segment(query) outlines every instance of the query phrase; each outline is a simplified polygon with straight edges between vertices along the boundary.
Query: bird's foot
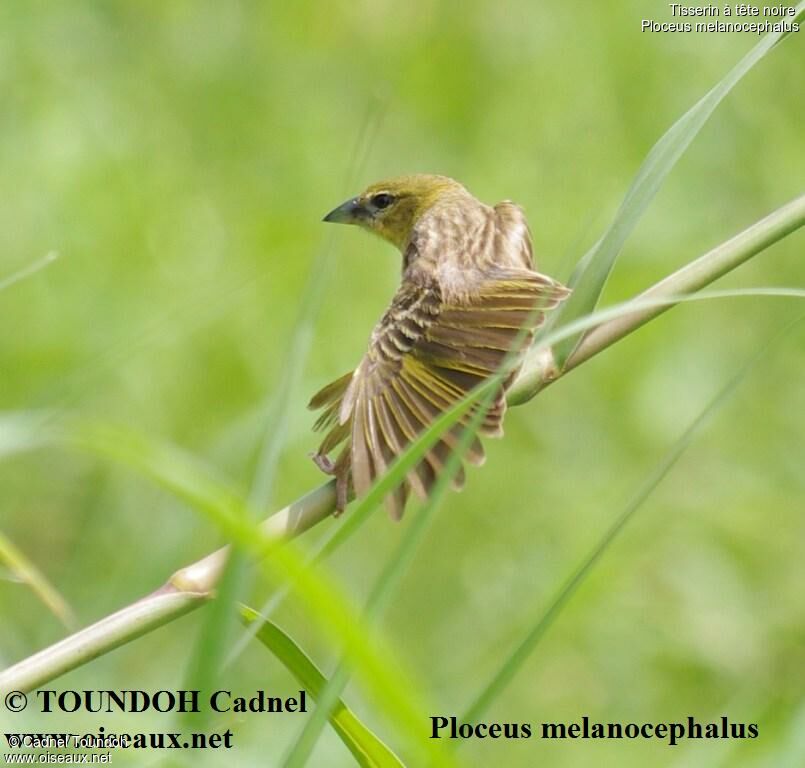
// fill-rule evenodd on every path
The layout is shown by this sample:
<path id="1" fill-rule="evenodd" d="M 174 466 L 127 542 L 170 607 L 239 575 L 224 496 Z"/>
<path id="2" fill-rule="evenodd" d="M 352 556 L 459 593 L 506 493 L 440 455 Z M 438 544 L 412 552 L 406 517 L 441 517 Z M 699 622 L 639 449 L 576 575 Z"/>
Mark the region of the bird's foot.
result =
<path id="1" fill-rule="evenodd" d="M 324 454 L 315 453 L 310 455 L 312 460 L 321 471 L 326 474 L 332 476 L 336 475 L 336 463 Z"/>

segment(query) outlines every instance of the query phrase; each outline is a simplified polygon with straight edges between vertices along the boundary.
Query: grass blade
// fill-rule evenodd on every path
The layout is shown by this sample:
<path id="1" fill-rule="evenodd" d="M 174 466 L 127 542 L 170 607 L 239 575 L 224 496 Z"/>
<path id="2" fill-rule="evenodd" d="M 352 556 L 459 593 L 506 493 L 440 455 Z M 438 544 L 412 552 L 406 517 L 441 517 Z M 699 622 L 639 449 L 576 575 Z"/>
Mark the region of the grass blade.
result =
<path id="1" fill-rule="evenodd" d="M 317 556 L 316 561 L 324 559 L 354 534 L 390 491 L 397 487 L 405 478 L 408 473 L 438 441 L 444 433 L 459 421 L 479 399 L 495 388 L 499 382 L 499 377 L 491 377 L 487 381 L 477 387 L 448 410 L 444 412 L 399 455 L 363 498 L 358 501 L 346 516 L 335 535 L 326 543 Z"/>
<path id="2" fill-rule="evenodd" d="M 476 402 L 495 386 L 496 381 L 490 378 L 447 411 L 443 412 L 394 462 L 363 499 L 359 500 L 345 517 L 334 536 L 328 540 L 316 557 L 317 562 L 324 559 L 346 542 L 356 532 L 387 493 L 399 484 L 408 472 L 427 452 L 445 431 L 455 424 Z M 549 332 L 538 340 L 529 355 L 529 359 L 537 355 L 540 349 L 557 345 L 568 339 L 600 326 L 606 322 L 643 311 L 672 306 L 676 304 L 726 298 L 755 297 L 805 298 L 805 290 L 785 287 L 760 287 L 743 289 L 702 291 L 692 295 L 676 295 L 648 296 L 621 303 L 577 319 Z M 518 396 L 512 403 L 517 404 L 529 398 Z"/>
<path id="3" fill-rule="evenodd" d="M 497 388 L 487 387 L 479 406 L 461 435 L 455 450 L 451 452 L 443 470 L 438 477 L 428 499 L 410 523 L 399 546 L 382 571 L 369 595 L 364 613 L 365 619 L 374 624 L 386 605 L 407 569 L 441 500 L 461 466 L 462 460 L 490 407 Z M 305 725 L 284 764 L 285 768 L 302 768 L 306 763 L 323 728 L 349 679 L 349 667 L 342 661 L 325 687 L 315 711 Z M 501 373 L 494 378 L 498 384 L 503 377 Z"/>
<path id="4" fill-rule="evenodd" d="M 328 229 L 328 236 L 313 263 L 302 299 L 299 315 L 291 342 L 278 393 L 270 404 L 269 426 L 265 433 L 249 497 L 250 505 L 256 509 L 266 509 L 270 503 L 275 471 L 287 431 L 290 396 L 300 388 L 302 370 L 312 342 L 314 323 L 323 300 L 332 267 L 333 231 Z M 372 148 L 381 123 L 383 104 L 374 98 L 368 105 L 367 112 L 350 155 L 346 176 L 348 189 L 354 187 Z M 253 630 L 247 630 L 240 637 L 226 659 L 226 665 L 234 663 L 253 637 Z M 282 602 L 288 589 L 280 589 L 262 606 L 261 613 L 267 615 Z"/>
<path id="5" fill-rule="evenodd" d="M 5 289 L 28 277 L 33 275 L 51 264 L 58 259 L 59 255 L 56 251 L 51 251 L 40 259 L 0 280 L 0 291 Z"/>
<path id="6" fill-rule="evenodd" d="M 424 713 L 428 711 L 392 649 L 372 633 L 346 595 L 336 587 L 334 579 L 306 560 L 304 555 L 292 542 L 268 540 L 254 520 L 246 500 L 223 481 L 216 479 L 209 469 L 178 448 L 130 431 L 103 426 L 74 427 L 67 434 L 67 441 L 96 455 L 118 461 L 169 490 L 217 525 L 231 542 L 256 559 L 265 576 L 275 582 L 292 584 L 296 594 L 308 609 L 310 616 L 331 642 L 344 649 L 352 668 L 398 728 L 408 743 L 418 754 L 427 756 L 428 764 L 439 766 L 452 764 L 443 746 L 429 741 L 422 727 Z"/>
<path id="7" fill-rule="evenodd" d="M 74 613 L 65 599 L 26 555 L 16 547 L 9 538 L 0 531 L 0 562 L 4 563 L 16 578 L 28 585 L 31 589 L 68 630 L 74 630 L 76 626 Z M 48 443 L 53 437 L 46 425 L 52 414 L 44 412 L 21 412 L 19 413 L 0 413 L 0 459 L 32 450 Z"/>
<path id="8" fill-rule="evenodd" d="M 284 358 L 278 390 L 268 397 L 268 415 L 258 450 L 258 455 L 249 493 L 247 509 L 259 513 L 268 508 L 271 502 L 276 470 L 287 435 L 291 400 L 298 390 L 313 337 L 313 327 L 327 283 L 332 259 L 333 239 L 329 236 L 314 259 L 293 332 Z M 249 574 L 248 564 L 243 552 L 235 546 L 229 552 L 215 592 L 215 596 L 204 620 L 188 670 L 185 689 L 213 690 L 215 679 L 224 663 L 234 627 L 234 608 Z"/>
<path id="9" fill-rule="evenodd" d="M 465 413 L 465 404 L 477 403 L 477 408 L 461 433 L 457 446 L 450 454 L 427 499 L 419 513 L 408 526 L 401 543 L 382 571 L 370 593 L 364 612 L 365 619 L 373 625 L 401 580 L 422 540 L 435 511 L 462 464 L 463 458 L 476 435 L 504 379 L 518 363 L 520 356 L 517 352 L 525 338 L 531 322 L 527 320 L 513 342 L 511 351 L 507 354 L 496 372 L 443 414 L 432 427 L 446 418 L 452 419 L 456 413 Z M 310 756 L 329 716 L 349 678 L 349 668 L 343 659 L 325 688 L 315 711 L 302 730 L 284 764 L 285 768 L 303 768 Z M 406 461 L 409 453 L 413 453 L 430 430 L 426 430 L 419 438 L 409 445 L 399 458 L 398 462 Z M 379 479 L 368 495 L 383 482 L 385 476 Z M 402 473 L 397 483 L 404 479 L 406 473 Z"/>
<path id="10" fill-rule="evenodd" d="M 217 581 L 215 591 L 205 613 L 186 668 L 183 688 L 189 690 L 199 690 L 206 694 L 216 689 L 220 671 L 230 643 L 233 630 L 233 608 L 237 603 L 246 581 L 248 561 L 240 548 L 231 548 L 228 553 L 225 564 Z M 205 727 L 211 715 L 205 710 L 185 715 L 185 721 L 195 729 Z"/>
<path id="11" fill-rule="evenodd" d="M 275 624 L 265 619 L 250 608 L 242 607 L 241 616 L 245 624 L 255 630 L 255 635 L 277 658 L 309 693 L 314 700 L 318 699 L 327 681 L 320 671 L 294 641 Z M 385 743 L 358 719 L 358 718 L 339 698 L 335 703 L 329 718 L 331 725 L 360 765 L 366 768 L 402 768 L 403 764 Z"/>
<path id="12" fill-rule="evenodd" d="M 609 227 L 598 241 L 579 262 L 569 282 L 573 292 L 566 302 L 559 309 L 554 321 L 570 322 L 592 311 L 599 299 L 612 268 L 624 244 L 671 170 L 719 104 L 733 88 L 787 33 L 772 32 L 767 34 L 701 99 L 670 127 L 650 151 L 637 173 Z M 556 348 L 556 362 L 562 367 L 578 343 L 580 338 L 569 338 Z M 805 1 L 796 7 L 796 17 L 805 11 Z"/>
<path id="13" fill-rule="evenodd" d="M 401 453 L 365 496 L 351 508 L 335 533 L 324 545 L 316 556 L 316 562 L 325 559 L 354 535 L 385 496 L 402 481 L 408 472 L 438 440 L 441 435 L 461 419 L 476 402 L 496 386 L 497 379 L 490 378 L 447 411 L 443 412 L 438 419 Z M 673 306 L 677 304 L 727 298 L 756 297 L 805 298 L 805 290 L 785 287 L 759 287 L 742 289 L 703 291 L 690 295 L 663 295 L 640 297 L 607 308 L 577 319 L 549 332 L 537 341 L 524 362 L 524 384 L 511 392 L 510 405 L 524 402 L 530 397 L 529 366 L 542 350 L 557 345 L 586 331 L 600 327 L 603 323 L 644 311 Z"/>
<path id="14" fill-rule="evenodd" d="M 0 531 L 0 562 L 5 563 L 13 575 L 28 586 L 41 601 L 59 620 L 69 630 L 74 630 L 77 625 L 74 614 L 68 603 L 35 565 L 15 546 L 11 540 Z"/>
<path id="15" fill-rule="evenodd" d="M 706 425 L 725 404 L 750 371 L 769 354 L 770 350 L 794 327 L 804 318 L 800 317 L 781 331 L 751 359 L 736 374 L 706 406 L 675 443 L 588 554 L 571 574 L 521 642 L 490 680 L 462 716 L 462 722 L 472 722 L 482 717 L 492 704 L 518 672 L 580 586 L 626 526 Z"/>

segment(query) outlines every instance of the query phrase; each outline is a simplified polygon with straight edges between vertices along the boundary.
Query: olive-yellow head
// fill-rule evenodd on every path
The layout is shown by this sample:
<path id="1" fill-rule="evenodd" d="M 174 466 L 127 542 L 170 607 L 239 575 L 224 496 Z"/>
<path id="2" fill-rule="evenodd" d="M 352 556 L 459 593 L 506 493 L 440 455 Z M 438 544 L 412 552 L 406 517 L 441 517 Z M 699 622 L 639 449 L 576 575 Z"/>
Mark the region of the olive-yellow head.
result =
<path id="1" fill-rule="evenodd" d="M 445 176 L 425 174 L 403 176 L 372 184 L 364 192 L 340 205 L 324 217 L 324 221 L 357 225 L 382 237 L 401 250 L 405 247 L 418 220 L 436 204 L 469 194 L 461 184 Z"/>

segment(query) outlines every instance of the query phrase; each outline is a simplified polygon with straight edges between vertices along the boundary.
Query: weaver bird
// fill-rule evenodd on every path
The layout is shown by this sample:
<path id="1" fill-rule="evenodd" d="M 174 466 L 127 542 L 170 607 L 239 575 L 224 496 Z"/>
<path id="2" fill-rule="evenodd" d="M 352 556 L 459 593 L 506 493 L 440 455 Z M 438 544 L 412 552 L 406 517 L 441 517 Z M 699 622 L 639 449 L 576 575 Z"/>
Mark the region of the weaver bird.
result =
<path id="1" fill-rule="evenodd" d="M 323 221 L 357 225 L 391 242 L 402 254 L 402 281 L 390 305 L 371 334 L 367 352 L 356 369 L 323 388 L 310 400 L 310 409 L 324 409 L 314 428 L 328 431 L 313 459 L 323 471 L 336 477 L 337 514 L 346 506 L 351 488 L 359 498 L 409 444 L 443 412 L 496 372 L 516 344 L 520 359 L 547 311 L 568 296 L 568 288 L 535 270 L 530 233 L 522 208 L 507 200 L 491 207 L 480 202 L 456 181 L 441 175 L 409 175 L 374 184 L 330 212 Z M 442 437 L 384 502 L 392 518 L 400 520 L 410 490 L 424 500 L 471 416 L 472 411 Z M 502 435 L 506 390 L 515 377 L 521 360 L 515 358 L 516 365 L 508 373 L 480 425 L 479 434 L 490 437 Z M 463 458 L 479 465 L 485 457 L 481 443 L 475 435 Z M 463 466 L 452 483 L 458 490 L 464 483 Z M 336 461 L 327 455 L 344 442 Z"/>

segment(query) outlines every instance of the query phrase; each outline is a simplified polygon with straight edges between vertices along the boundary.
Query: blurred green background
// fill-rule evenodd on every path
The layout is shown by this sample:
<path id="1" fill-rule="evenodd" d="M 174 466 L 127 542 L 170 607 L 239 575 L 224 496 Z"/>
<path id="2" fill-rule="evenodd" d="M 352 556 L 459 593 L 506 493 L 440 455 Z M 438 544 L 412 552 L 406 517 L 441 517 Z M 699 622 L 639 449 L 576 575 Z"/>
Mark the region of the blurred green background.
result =
<path id="1" fill-rule="evenodd" d="M 193 451 L 247 488 L 270 395 L 278 386 L 311 266 L 329 236 L 321 216 L 366 183 L 400 173 L 423 171 L 451 174 L 487 203 L 511 197 L 528 211 L 541 270 L 562 279 L 606 226 L 643 157 L 657 138 L 759 39 L 751 34 L 641 34 L 640 19 L 671 20 L 665 4 L 408 3 L 357 0 L 347 3 L 4 3 L 0 9 L 0 278 L 56 250 L 61 256 L 51 267 L 0 293 L 0 409 L 54 408 L 132 426 Z M 721 718 L 760 723 L 760 739 L 742 743 L 474 741 L 459 753 L 470 765 L 549 766 L 791 766 L 805 764 L 805 446 L 805 327 L 798 327 L 752 372 L 602 561 L 486 720 L 536 723 L 545 720 L 656 721 Z M 447 498 L 382 626 L 417 675 L 437 714 L 458 714 L 529 628 L 554 592 L 688 424 L 743 362 L 802 310 L 794 300 L 757 298 L 688 304 L 638 332 L 507 417 L 505 440 L 489 443 L 486 467 L 470 471 L 465 492 Z M 88 623 L 158 587 L 170 573 L 221 543 L 216 531 L 187 508 L 129 471 L 64 451 L 46 450 L 0 463 L 0 528 L 38 565 Z M 627 298 L 802 192 L 805 164 L 802 122 L 805 49 L 800 32 L 759 64 L 724 102 L 684 157 L 626 247 L 606 291 L 609 302 Z M 305 402 L 321 385 L 355 365 L 399 278 L 398 254 L 355 229 L 339 228 L 303 383 L 291 396 L 289 434 L 274 491 L 275 507 L 291 501 L 323 480 L 306 455 L 317 446 Z M 204 612 L 178 621 L 53 683 L 58 688 L 180 688 Z M 0 667 L 61 638 L 65 631 L 24 585 L 0 578 Z M 399 540 L 411 515 L 397 526 L 380 513 L 332 560 L 334 579 L 358 600 Z M 211 727 L 234 729 L 238 763 L 274 765 L 303 722 L 298 716 L 221 716 Z M 792 236 L 723 281 L 720 286 L 803 285 L 802 234 Z M 225 676 L 225 688 L 290 695 L 299 687 L 264 649 L 253 646 Z M 0 725 L 16 728 L 170 730 L 166 716 L 59 716 L 59 722 L 2 713 Z M 336 656 L 292 602 L 276 618 L 328 670 Z M 345 698 L 394 747 L 396 732 L 355 685 Z M 353 765 L 341 743 L 328 731 L 311 764 Z M 301 541 L 310 546 L 337 522 L 328 522 Z M 141 764 L 144 757 L 115 753 L 114 762 Z M 251 602 L 260 603 L 268 589 L 258 582 Z"/>

